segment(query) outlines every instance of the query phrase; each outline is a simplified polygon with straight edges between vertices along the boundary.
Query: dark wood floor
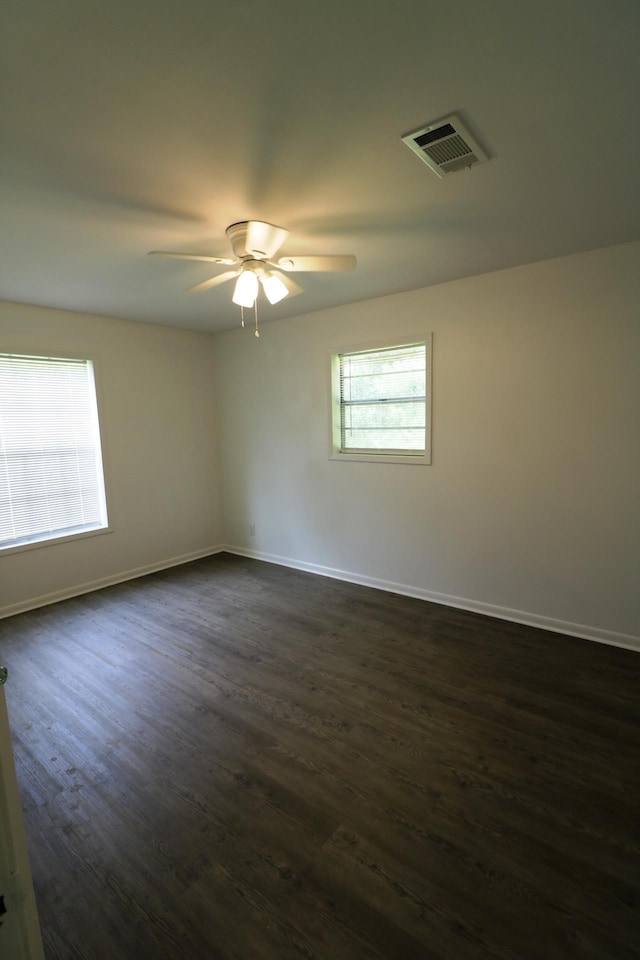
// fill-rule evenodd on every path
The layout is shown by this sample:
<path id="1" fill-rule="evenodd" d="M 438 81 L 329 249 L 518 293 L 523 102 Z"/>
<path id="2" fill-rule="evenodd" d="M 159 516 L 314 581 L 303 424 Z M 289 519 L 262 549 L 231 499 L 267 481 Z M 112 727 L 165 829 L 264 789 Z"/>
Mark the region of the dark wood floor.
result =
<path id="1" fill-rule="evenodd" d="M 47 960 L 465 960 L 477 957 L 510 960 L 623 960 L 640 957 L 639 783 L 640 655 L 225 554 L 0 622 L 0 651 L 11 672 L 7 692 Z"/>

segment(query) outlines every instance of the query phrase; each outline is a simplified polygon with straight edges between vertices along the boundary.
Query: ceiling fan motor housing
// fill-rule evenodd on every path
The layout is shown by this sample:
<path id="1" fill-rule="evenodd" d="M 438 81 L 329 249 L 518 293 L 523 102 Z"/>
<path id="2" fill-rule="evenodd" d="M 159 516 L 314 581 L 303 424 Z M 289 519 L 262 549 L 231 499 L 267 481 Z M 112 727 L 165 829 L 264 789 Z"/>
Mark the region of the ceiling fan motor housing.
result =
<path id="1" fill-rule="evenodd" d="M 248 227 L 248 221 L 234 223 L 228 226 L 225 231 L 233 250 L 237 257 L 242 258 L 247 257 L 249 253 L 246 248 L 247 231 Z"/>

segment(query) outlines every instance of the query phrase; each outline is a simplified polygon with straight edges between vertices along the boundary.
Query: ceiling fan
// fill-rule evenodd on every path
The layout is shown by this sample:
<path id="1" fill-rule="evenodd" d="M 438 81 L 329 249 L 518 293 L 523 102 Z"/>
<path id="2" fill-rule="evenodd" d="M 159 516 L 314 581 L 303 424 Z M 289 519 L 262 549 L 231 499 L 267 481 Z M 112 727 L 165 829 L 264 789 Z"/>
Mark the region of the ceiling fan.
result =
<path id="1" fill-rule="evenodd" d="M 352 255 L 337 255 L 285 256 L 274 259 L 290 231 L 266 222 L 253 220 L 234 223 L 227 227 L 226 233 L 235 256 L 231 258 L 169 251 L 150 251 L 151 255 L 166 256 L 230 266 L 234 268 L 198 283 L 189 290 L 194 291 L 209 289 L 237 277 L 232 300 L 242 308 L 254 307 L 257 312 L 257 298 L 261 285 L 270 304 L 275 304 L 287 296 L 299 294 L 303 290 L 288 274 L 294 272 L 306 272 L 353 271 L 356 266 L 356 257 Z M 256 311 L 256 335 L 258 335 Z"/>

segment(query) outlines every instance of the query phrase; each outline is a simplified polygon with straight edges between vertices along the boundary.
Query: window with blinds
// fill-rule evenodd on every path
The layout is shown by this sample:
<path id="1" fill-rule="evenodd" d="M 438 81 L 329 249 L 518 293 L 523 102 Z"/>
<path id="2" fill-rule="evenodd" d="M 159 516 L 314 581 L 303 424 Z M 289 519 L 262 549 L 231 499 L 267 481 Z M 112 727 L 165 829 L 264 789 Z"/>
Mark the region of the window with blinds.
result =
<path id="1" fill-rule="evenodd" d="M 92 361 L 6 355 L 0 354 L 0 549 L 107 528 L 107 518 L 95 386 Z"/>
<path id="2" fill-rule="evenodd" d="M 352 455 L 358 458 L 408 460 L 412 458 L 421 462 L 428 462 L 428 432 L 427 371 L 428 365 L 427 342 L 421 342 L 377 349 L 339 354 L 334 358 L 334 453 L 345 457 Z"/>

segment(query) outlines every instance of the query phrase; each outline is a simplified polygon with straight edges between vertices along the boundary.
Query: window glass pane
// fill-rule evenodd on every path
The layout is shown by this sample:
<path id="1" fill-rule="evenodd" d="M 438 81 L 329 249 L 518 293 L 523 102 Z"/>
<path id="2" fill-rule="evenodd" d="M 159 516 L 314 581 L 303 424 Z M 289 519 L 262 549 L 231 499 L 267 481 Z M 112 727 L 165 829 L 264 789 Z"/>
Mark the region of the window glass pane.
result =
<path id="1" fill-rule="evenodd" d="M 91 361 L 82 361 L 0 355 L 0 546 L 5 547 L 106 527 L 107 523 L 95 389 Z"/>
<path id="2" fill-rule="evenodd" d="M 426 344 L 412 345 L 340 356 L 340 420 L 341 446 L 343 450 L 383 453 L 424 453 L 426 422 Z"/>

